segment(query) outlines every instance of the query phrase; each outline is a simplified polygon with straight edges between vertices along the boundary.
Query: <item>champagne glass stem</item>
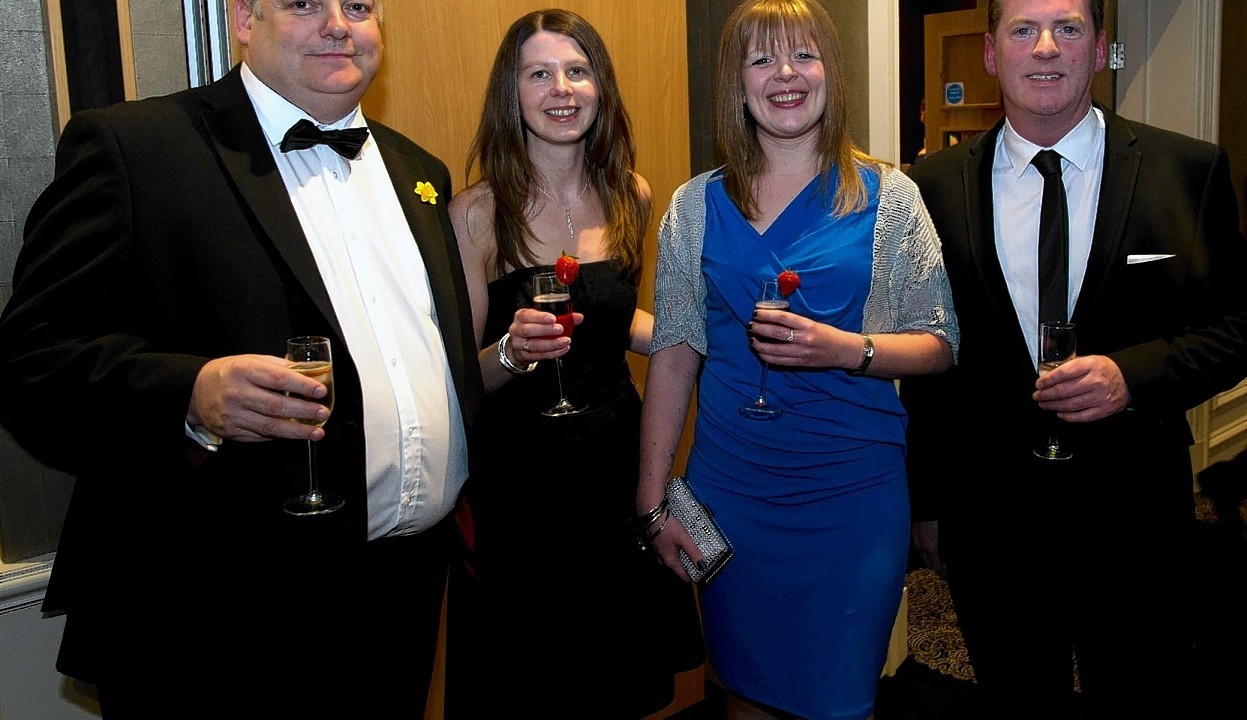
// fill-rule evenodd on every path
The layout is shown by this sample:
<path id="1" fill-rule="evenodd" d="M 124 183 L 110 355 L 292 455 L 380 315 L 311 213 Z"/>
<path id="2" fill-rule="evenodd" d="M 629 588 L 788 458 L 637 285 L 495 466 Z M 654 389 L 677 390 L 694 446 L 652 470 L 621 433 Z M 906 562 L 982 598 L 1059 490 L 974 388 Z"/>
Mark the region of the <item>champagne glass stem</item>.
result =
<path id="1" fill-rule="evenodd" d="M 558 383 L 560 404 L 567 403 L 567 401 L 564 392 L 561 374 L 562 366 L 562 357 L 555 358 L 556 368 L 556 375 Z"/>
<path id="2" fill-rule="evenodd" d="M 310 502 L 316 502 L 320 497 L 318 483 L 317 466 L 315 460 L 316 449 L 314 442 L 308 440 L 309 485 L 309 493 L 308 498 Z"/>
<path id="3" fill-rule="evenodd" d="M 755 402 L 756 405 L 763 406 L 767 404 L 765 399 L 769 369 L 769 363 L 764 362 L 763 365 L 760 377 L 758 398 Z"/>

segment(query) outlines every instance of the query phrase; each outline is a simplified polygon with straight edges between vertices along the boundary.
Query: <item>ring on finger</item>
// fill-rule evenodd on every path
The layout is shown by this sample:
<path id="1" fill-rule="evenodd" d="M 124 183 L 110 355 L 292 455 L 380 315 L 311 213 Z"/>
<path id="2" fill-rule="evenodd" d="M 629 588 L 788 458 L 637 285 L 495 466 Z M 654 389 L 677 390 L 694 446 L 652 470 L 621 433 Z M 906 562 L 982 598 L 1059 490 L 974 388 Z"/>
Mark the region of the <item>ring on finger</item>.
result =
<path id="1" fill-rule="evenodd" d="M 522 347 L 525 352 L 531 352 L 530 348 L 529 339 L 526 338 L 523 343 Z"/>
<path id="2" fill-rule="evenodd" d="M 794 339 L 795 335 L 795 330 L 790 328 L 789 334 L 785 340 L 785 342 L 791 343 Z"/>

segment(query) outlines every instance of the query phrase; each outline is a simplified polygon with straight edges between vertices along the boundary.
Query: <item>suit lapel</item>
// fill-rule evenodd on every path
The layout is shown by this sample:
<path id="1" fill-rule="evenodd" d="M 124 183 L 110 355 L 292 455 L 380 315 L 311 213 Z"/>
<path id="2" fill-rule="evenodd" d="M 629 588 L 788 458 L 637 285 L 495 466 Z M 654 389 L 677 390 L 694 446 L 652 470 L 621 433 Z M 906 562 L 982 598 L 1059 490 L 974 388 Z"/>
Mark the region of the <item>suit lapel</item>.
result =
<path id="1" fill-rule="evenodd" d="M 344 337 L 305 235 L 265 139 L 254 110 L 246 94 L 239 70 L 235 69 L 215 86 L 210 100 L 215 109 L 205 112 L 204 122 L 227 175 L 275 248 L 339 337 Z"/>
<path id="2" fill-rule="evenodd" d="M 1032 361 L 1009 291 L 998 256 L 995 239 L 992 173 L 997 138 L 1003 127 L 1002 121 L 974 140 L 962 172 L 963 190 L 966 201 L 966 221 L 970 255 L 988 296 L 1001 299 L 983 312 L 991 312 L 996 325 L 1001 329 L 1014 353 L 1029 365 Z"/>
<path id="3" fill-rule="evenodd" d="M 1092 244 L 1084 280 L 1074 312 L 1073 321 L 1078 322 L 1081 315 L 1088 311 L 1084 308 L 1095 307 L 1097 299 L 1107 286 L 1113 273 L 1124 265 L 1119 255 L 1125 232 L 1126 224 L 1138 177 L 1141 160 L 1140 153 L 1134 148 L 1135 136 L 1127 123 L 1110 111 L 1100 108 L 1105 115 L 1105 145 L 1102 176 Z"/>

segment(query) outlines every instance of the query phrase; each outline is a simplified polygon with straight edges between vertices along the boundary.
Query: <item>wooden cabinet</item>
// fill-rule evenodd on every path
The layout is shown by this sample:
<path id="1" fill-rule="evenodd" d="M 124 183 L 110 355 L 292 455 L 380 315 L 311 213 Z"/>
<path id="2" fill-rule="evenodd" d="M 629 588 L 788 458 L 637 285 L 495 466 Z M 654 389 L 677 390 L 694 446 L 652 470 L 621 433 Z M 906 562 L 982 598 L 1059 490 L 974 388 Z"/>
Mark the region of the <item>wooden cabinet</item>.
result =
<path id="1" fill-rule="evenodd" d="M 967 139 L 991 127 L 1003 114 L 999 85 L 995 77 L 988 74 L 983 63 L 984 36 L 987 29 L 986 9 L 982 8 L 968 10 L 930 14 L 924 18 L 925 91 L 925 146 L 929 153 Z M 959 92 L 946 92 L 950 83 L 959 83 Z"/>

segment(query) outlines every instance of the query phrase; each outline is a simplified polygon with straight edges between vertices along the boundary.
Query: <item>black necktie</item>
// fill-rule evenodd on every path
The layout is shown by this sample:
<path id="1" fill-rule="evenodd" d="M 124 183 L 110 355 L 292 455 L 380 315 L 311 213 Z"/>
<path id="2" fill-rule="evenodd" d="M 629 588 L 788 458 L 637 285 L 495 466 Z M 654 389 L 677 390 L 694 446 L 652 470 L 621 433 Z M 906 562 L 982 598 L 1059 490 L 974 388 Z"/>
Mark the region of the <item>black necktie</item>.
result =
<path id="1" fill-rule="evenodd" d="M 1068 215 L 1066 194 L 1061 175 L 1061 154 L 1051 150 L 1041 150 L 1031 161 L 1044 177 L 1038 248 L 1039 312 L 1039 321 L 1068 321 Z"/>
<path id="2" fill-rule="evenodd" d="M 355 158 L 366 141 L 369 133 L 367 128 L 353 128 L 337 130 L 322 130 L 309 120 L 301 119 L 288 130 L 281 143 L 280 148 L 283 153 L 295 150 L 307 149 L 322 143 L 327 145 L 347 160 Z"/>

